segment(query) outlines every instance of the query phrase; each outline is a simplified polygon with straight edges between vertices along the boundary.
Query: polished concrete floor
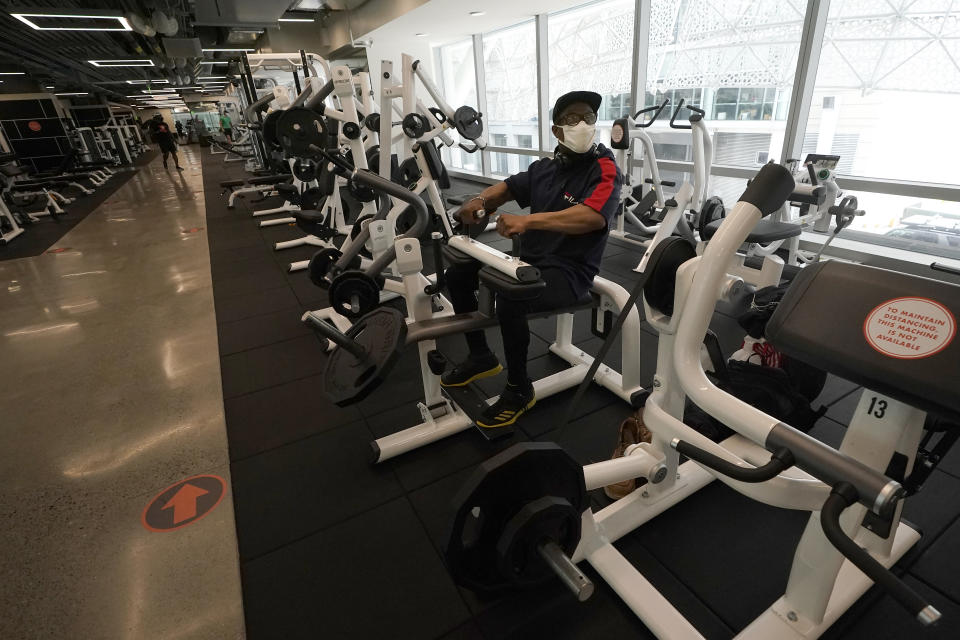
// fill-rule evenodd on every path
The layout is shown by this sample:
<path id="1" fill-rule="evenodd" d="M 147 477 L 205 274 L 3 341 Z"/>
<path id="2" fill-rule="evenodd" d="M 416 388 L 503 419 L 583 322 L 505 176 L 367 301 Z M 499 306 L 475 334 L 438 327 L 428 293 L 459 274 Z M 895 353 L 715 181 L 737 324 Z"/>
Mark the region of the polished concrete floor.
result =
<path id="1" fill-rule="evenodd" d="M 222 639 L 244 637 L 239 576 L 208 247 L 201 164 L 194 149 L 182 149 L 183 174 L 164 170 L 159 158 L 151 162 L 55 245 L 64 251 L 0 263 L 0 638 L 133 638 Z M 204 518 L 171 532 L 151 532 L 141 524 L 141 515 L 151 498 L 175 482 L 200 474 L 214 474 L 226 479 L 227 496 Z"/>

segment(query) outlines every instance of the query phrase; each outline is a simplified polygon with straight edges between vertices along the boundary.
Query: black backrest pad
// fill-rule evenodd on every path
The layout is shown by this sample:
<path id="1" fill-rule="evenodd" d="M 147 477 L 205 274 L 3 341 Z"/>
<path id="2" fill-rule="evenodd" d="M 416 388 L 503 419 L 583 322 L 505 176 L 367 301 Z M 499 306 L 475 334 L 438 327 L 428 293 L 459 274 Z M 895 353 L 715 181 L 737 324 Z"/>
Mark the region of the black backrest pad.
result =
<path id="1" fill-rule="evenodd" d="M 829 260 L 801 270 L 766 327 L 766 337 L 783 352 L 846 379 L 929 411 L 960 413 L 960 341 L 957 337 L 957 319 L 960 315 L 960 286 L 882 269 Z"/>

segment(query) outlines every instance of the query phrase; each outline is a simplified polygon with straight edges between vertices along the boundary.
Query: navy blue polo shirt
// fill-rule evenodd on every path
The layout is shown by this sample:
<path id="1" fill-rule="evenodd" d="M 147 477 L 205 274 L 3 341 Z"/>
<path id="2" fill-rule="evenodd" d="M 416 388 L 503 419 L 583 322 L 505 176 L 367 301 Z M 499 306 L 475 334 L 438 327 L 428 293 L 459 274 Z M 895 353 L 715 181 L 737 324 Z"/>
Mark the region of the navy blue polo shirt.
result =
<path id="1" fill-rule="evenodd" d="M 569 235 L 554 231 L 530 230 L 521 234 L 521 256 L 523 260 L 538 267 L 557 267 L 567 273 L 576 293 L 581 296 L 585 295 L 599 270 L 610 226 L 618 209 L 622 177 L 611 150 L 599 144 L 595 150 L 579 155 L 567 154 L 574 162 L 564 163 L 553 158 L 544 158 L 532 163 L 527 170 L 509 177 L 505 182 L 512 196 L 521 207 L 529 206 L 531 214 L 561 211 L 582 203 L 605 217 L 607 224 L 602 229 L 579 235 Z"/>

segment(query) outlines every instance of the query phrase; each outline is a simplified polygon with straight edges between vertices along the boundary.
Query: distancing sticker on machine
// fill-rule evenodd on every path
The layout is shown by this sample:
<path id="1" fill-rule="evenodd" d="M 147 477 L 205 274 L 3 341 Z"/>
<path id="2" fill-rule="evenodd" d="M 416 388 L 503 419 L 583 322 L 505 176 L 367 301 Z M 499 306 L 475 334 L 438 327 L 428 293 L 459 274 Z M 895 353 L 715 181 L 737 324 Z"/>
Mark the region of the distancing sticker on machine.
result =
<path id="1" fill-rule="evenodd" d="M 951 311 L 939 303 L 926 298 L 912 297 L 903 297 L 889 300 L 875 307 L 868 315 L 862 328 L 867 342 L 877 351 L 892 358 L 907 359 L 924 358 L 936 354 L 948 346 L 956 334 L 956 320 Z"/>

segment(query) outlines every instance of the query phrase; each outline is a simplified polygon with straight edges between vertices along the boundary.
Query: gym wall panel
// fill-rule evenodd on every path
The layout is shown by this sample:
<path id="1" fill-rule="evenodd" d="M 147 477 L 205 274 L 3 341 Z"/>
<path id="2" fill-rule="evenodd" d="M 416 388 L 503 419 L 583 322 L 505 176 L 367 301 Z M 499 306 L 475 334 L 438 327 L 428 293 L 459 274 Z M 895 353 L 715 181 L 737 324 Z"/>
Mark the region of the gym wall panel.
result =
<path id="1" fill-rule="evenodd" d="M 30 99 L 26 100 L 6 100 L 0 101 L 0 120 L 36 118 L 47 118 L 44 108 L 43 102 L 49 102 L 51 110 L 53 108 L 52 101 L 47 101 L 36 99 Z"/>
<path id="2" fill-rule="evenodd" d="M 66 135 L 62 124 L 58 118 L 43 118 L 41 119 L 30 119 L 14 121 L 19 133 L 19 138 L 28 139 L 34 139 L 56 137 L 62 137 Z"/>
<path id="3" fill-rule="evenodd" d="M 43 138 L 34 140 L 21 139 L 9 141 L 13 148 L 20 158 L 32 158 L 46 156 L 56 156 L 63 155 L 55 138 Z"/>
<path id="4" fill-rule="evenodd" d="M 24 166 L 39 171 L 59 166 L 70 145 L 55 105 L 53 99 L 21 99 L 17 100 L 0 100 L 0 122 L 9 145 Z"/>

